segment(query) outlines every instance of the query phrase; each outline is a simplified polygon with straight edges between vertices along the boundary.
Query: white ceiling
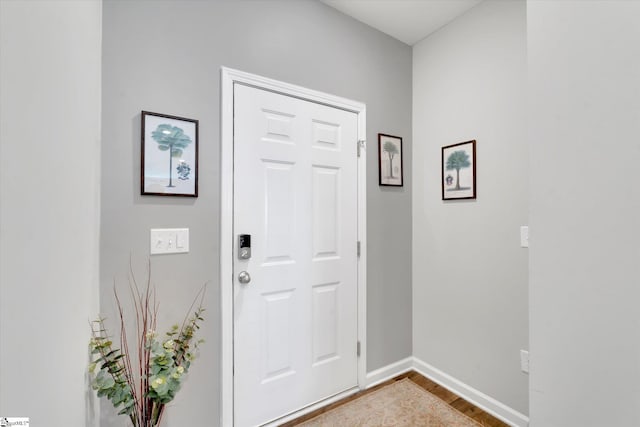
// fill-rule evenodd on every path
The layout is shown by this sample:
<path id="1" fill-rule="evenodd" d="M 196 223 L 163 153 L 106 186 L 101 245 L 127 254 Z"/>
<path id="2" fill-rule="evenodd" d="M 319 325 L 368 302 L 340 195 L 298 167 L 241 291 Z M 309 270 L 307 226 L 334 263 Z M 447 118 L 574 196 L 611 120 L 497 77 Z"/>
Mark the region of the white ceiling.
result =
<path id="1" fill-rule="evenodd" d="M 401 41 L 409 45 L 413 45 L 427 36 L 450 22 L 483 0 L 319 0 L 324 3 Z"/>

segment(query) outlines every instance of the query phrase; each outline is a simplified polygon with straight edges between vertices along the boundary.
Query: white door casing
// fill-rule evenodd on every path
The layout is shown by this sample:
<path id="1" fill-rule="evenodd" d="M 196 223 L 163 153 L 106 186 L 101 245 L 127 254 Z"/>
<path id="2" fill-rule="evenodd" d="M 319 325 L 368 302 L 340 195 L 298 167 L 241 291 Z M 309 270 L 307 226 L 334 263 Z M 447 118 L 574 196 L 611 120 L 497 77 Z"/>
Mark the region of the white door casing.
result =
<path id="1" fill-rule="evenodd" d="M 365 343 L 366 260 L 365 221 L 365 155 L 356 158 L 356 143 L 364 134 L 365 109 L 362 104 L 229 69 L 222 68 L 222 111 L 221 295 L 222 299 L 222 395 L 221 426 L 234 426 L 234 405 L 236 409 L 235 425 L 257 425 L 359 385 L 364 385 L 366 360 Z M 237 261 L 237 237 L 239 233 L 252 235 L 252 259 Z M 252 283 L 240 285 L 236 277 L 244 269 L 252 275 Z M 294 142 L 306 137 L 312 143 L 305 148 Z M 360 358 L 355 355 L 356 334 L 362 350 Z M 234 129 L 234 115 L 246 121 Z M 234 192 L 245 196 L 236 198 L 236 212 L 234 232 Z M 360 258 L 355 254 L 358 239 L 361 243 Z M 234 146 L 234 138 L 246 143 Z M 277 399 L 278 393 L 286 395 L 287 399 Z M 234 164 L 234 149 L 236 158 L 243 160 Z"/>

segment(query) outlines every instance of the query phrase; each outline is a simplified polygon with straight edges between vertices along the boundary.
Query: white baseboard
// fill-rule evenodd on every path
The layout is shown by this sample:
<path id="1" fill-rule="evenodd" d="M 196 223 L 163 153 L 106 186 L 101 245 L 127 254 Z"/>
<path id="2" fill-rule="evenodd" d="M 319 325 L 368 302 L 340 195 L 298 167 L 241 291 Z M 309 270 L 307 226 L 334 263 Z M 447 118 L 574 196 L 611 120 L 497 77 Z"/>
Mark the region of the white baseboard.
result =
<path id="1" fill-rule="evenodd" d="M 513 409 L 491 397 L 481 392 L 421 360 L 414 357 L 412 365 L 414 370 L 426 377 L 442 386 L 481 409 L 513 427 L 527 427 L 529 422 L 529 418 L 523 414 Z"/>
<path id="2" fill-rule="evenodd" d="M 413 357 L 408 357 L 406 358 L 366 374 L 366 384 L 364 384 L 364 388 L 369 388 L 409 371 L 413 370 Z"/>
<path id="3" fill-rule="evenodd" d="M 366 383 L 363 388 L 369 388 L 412 370 L 437 383 L 481 409 L 513 427 L 527 427 L 530 419 L 525 415 L 517 411 L 489 396 L 417 358 L 413 357 L 408 357 L 366 374 Z"/>

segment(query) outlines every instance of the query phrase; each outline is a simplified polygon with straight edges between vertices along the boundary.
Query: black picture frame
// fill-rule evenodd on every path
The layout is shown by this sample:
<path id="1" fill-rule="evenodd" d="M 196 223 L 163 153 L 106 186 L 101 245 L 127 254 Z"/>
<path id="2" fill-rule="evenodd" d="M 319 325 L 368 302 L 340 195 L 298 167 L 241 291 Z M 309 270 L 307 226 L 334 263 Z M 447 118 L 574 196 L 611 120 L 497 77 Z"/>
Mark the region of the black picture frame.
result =
<path id="1" fill-rule="evenodd" d="M 145 111 L 141 111 L 141 195 L 192 197 L 198 197 L 198 168 L 199 120 Z"/>
<path id="2" fill-rule="evenodd" d="M 386 186 L 403 187 L 403 160 L 402 139 L 401 137 L 380 133 L 378 135 L 378 152 L 379 186 Z"/>
<path id="3" fill-rule="evenodd" d="M 442 189 L 442 200 L 476 199 L 476 140 L 467 141 L 442 147 L 441 165 Z"/>

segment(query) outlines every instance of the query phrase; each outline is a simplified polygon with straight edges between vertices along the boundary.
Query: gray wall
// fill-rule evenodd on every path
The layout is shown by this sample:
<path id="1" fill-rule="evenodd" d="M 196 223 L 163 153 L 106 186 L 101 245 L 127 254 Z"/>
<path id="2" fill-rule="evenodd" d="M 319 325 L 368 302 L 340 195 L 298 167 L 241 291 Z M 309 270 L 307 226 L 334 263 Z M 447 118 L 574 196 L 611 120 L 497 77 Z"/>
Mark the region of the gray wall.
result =
<path id="1" fill-rule="evenodd" d="M 88 361 L 89 320 L 98 312 L 98 230 L 99 226 L 100 78 L 101 2 L 37 2 L 1 1 L 0 7 L 0 416 L 29 417 L 32 425 L 72 426 L 92 426 L 93 404 L 85 378 Z"/>
<path id="2" fill-rule="evenodd" d="M 530 203 L 531 244 L 530 249 L 531 375 L 531 427 L 604 426 L 640 426 L 640 342 L 637 337 L 640 326 L 640 285 L 640 253 L 637 240 L 640 230 L 640 192 L 638 186 L 640 155 L 640 26 L 640 2 L 617 1 L 587 2 L 528 2 L 529 125 L 531 194 Z M 616 390 L 613 394 L 597 390 Z"/>
<path id="3" fill-rule="evenodd" d="M 189 227 L 191 253 L 151 258 L 152 272 L 158 291 L 164 325 L 181 316 L 202 283 L 209 281 L 206 323 L 202 333 L 207 340 L 186 384 L 168 414 L 166 425 L 177 425 L 182 419 L 194 425 L 211 425 L 217 422 L 219 412 L 220 352 L 218 264 L 219 190 L 219 69 L 222 65 L 361 101 L 367 104 L 368 172 L 368 371 L 378 368 L 411 355 L 411 161 L 411 48 L 316 1 L 105 1 L 103 13 L 103 82 L 102 207 L 100 288 L 102 312 L 113 317 L 112 282 L 125 287 L 130 253 L 135 271 L 142 277 L 145 273 L 150 227 Z M 200 195 L 196 200 L 139 196 L 139 114 L 142 109 L 200 119 Z M 381 189 L 377 184 L 377 132 L 404 136 L 406 186 L 399 189 Z M 117 424 L 111 412 L 104 410 L 105 425 Z"/>
<path id="4" fill-rule="evenodd" d="M 85 381 L 87 322 L 98 311 L 97 292 L 102 293 L 102 311 L 113 315 L 111 282 L 125 283 L 130 253 L 136 271 L 144 275 L 149 227 L 190 226 L 193 251 L 188 255 L 153 258 L 165 325 L 181 315 L 202 282 L 209 281 L 207 343 L 165 424 L 215 425 L 218 419 L 219 383 L 219 291 L 217 284 L 219 65 L 225 65 L 367 102 L 370 148 L 378 131 L 404 136 L 406 157 L 415 161 L 415 356 L 523 411 L 523 377 L 517 375 L 517 347 L 526 347 L 526 297 L 522 294 L 526 252 L 512 247 L 528 207 L 532 232 L 530 253 L 531 423 L 533 427 L 639 425 L 640 344 L 635 338 L 640 327 L 637 236 L 640 205 L 634 161 L 639 160 L 640 108 L 638 2 L 528 2 L 528 69 L 521 70 L 522 7 L 482 5 L 416 47 L 415 153 L 411 154 L 411 49 L 314 2 L 107 2 L 104 7 L 104 99 L 101 103 L 101 3 L 0 1 L 0 413 L 28 417 L 38 425 L 91 425 L 92 404 Z M 385 191 L 376 185 L 376 155 L 369 149 L 369 371 L 411 354 L 411 260 L 405 256 L 410 234 L 411 187 Z M 142 108 L 201 119 L 201 196 L 196 201 L 138 197 L 139 112 Z M 476 202 L 439 203 L 439 146 L 471 138 L 478 138 L 479 198 Z M 525 191 L 523 158 L 521 77 L 529 71 L 528 137 L 530 189 L 529 207 L 519 196 Z M 465 270 L 448 269 L 452 252 L 467 262 Z M 100 204 L 100 106 L 102 102 L 102 210 Z M 99 214 L 103 214 L 101 254 L 98 258 Z M 513 179 L 500 181 L 494 171 L 517 167 L 504 173 Z M 103 425 L 122 425 L 107 413 Z M 594 384 L 615 394 L 594 393 Z M 404 177 L 411 184 L 411 161 Z M 499 224 L 495 219 L 497 205 L 502 205 Z M 496 377 L 487 384 L 484 369 Z M 471 235 L 471 250 L 461 234 Z"/>
<path id="5" fill-rule="evenodd" d="M 528 257 L 527 249 L 520 248 L 519 227 L 528 223 L 528 150 L 526 136 L 526 5 L 524 1 L 485 1 L 414 47 L 414 90 L 413 113 L 414 132 L 413 253 L 413 345 L 416 358 L 524 414 L 528 412 L 527 375 L 520 371 L 519 350 L 528 348 L 528 315 L 527 311 Z M 472 201 L 441 201 L 441 146 L 477 139 L 477 199 Z"/>

